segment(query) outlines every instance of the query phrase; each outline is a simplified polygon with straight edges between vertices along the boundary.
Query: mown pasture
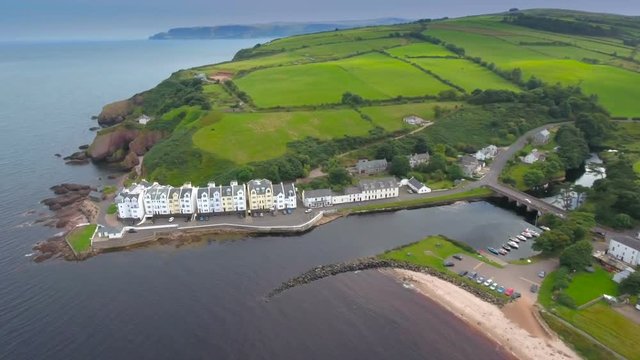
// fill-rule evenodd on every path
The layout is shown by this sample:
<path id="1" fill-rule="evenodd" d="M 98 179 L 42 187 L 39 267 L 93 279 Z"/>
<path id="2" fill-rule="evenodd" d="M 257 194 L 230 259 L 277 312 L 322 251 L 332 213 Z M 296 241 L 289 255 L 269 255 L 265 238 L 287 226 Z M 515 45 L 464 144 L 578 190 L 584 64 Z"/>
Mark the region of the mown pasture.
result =
<path id="1" fill-rule="evenodd" d="M 256 106 L 262 107 L 315 105 L 340 102 L 342 94 L 348 91 L 359 95 L 366 99 L 387 99 L 399 96 L 416 96 L 433 95 L 452 88 L 409 64 L 378 53 L 368 54 L 335 61 L 303 65 L 272 68 L 256 71 L 236 80 L 237 85 L 251 96 Z"/>
<path id="2" fill-rule="evenodd" d="M 193 136 L 193 143 L 197 148 L 214 154 L 218 157 L 240 164 L 271 159 L 284 154 L 290 141 L 311 137 L 322 139 L 338 138 L 345 136 L 364 136 L 373 128 L 373 124 L 361 118 L 360 114 L 351 109 L 339 109 L 340 110 L 257 113 L 228 113 L 212 124 L 200 128 Z"/>
<path id="3" fill-rule="evenodd" d="M 416 58 L 410 60 L 425 69 L 429 70 L 443 78 L 464 89 L 469 93 L 476 89 L 502 89 L 514 91 L 521 91 L 516 85 L 506 80 L 487 69 L 466 59 L 445 59 L 423 58 Z"/>

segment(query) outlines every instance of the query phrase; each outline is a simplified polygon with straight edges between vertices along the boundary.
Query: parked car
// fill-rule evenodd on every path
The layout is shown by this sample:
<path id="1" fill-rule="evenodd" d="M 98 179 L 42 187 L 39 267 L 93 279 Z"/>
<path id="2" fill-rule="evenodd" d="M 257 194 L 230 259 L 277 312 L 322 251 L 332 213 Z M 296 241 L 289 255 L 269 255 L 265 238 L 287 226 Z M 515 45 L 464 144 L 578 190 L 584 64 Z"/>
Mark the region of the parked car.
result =
<path id="1" fill-rule="evenodd" d="M 492 290 L 496 290 L 496 289 L 498 286 L 498 284 L 494 282 L 495 283 L 491 284 L 489 288 Z"/>
<path id="2" fill-rule="evenodd" d="M 497 290 L 499 294 L 500 293 L 504 293 L 505 289 L 505 287 L 503 286 L 499 286 Z"/>
<path id="3" fill-rule="evenodd" d="M 470 279 L 474 279 L 478 276 L 477 272 L 473 271 L 471 272 L 467 275 Z"/>
<path id="4" fill-rule="evenodd" d="M 444 264 L 445 267 L 453 267 L 455 264 L 453 262 L 449 261 L 445 261 Z"/>
<path id="5" fill-rule="evenodd" d="M 137 232 L 136 229 L 132 228 L 131 228 L 126 232 L 131 233 L 135 233 Z"/>
<path id="6" fill-rule="evenodd" d="M 305 212 L 305 214 L 308 214 L 312 212 L 312 209 L 306 209 Z"/>
<path id="7" fill-rule="evenodd" d="M 539 278 L 544 278 L 546 276 L 546 272 L 544 270 L 540 270 L 542 271 L 538 272 L 538 274 L 537 274 Z"/>
<path id="8" fill-rule="evenodd" d="M 174 221 L 174 217 L 170 217 L 168 220 L 169 223 L 170 221 L 170 223 Z"/>
<path id="9" fill-rule="evenodd" d="M 476 281 L 477 281 L 478 284 L 482 284 L 484 282 L 485 278 L 483 276 L 479 276 Z"/>
<path id="10" fill-rule="evenodd" d="M 512 299 L 517 299 L 521 297 L 521 293 L 517 292 L 514 292 L 512 296 L 511 295 Z"/>
<path id="11" fill-rule="evenodd" d="M 532 293 L 536 293 L 538 290 L 538 285 L 534 284 L 532 284 L 530 288 L 530 290 Z"/>
<path id="12" fill-rule="evenodd" d="M 468 274 L 468 270 L 463 270 L 459 272 L 459 275 L 462 276 L 466 276 Z"/>
<path id="13" fill-rule="evenodd" d="M 507 288 L 504 293 L 504 295 L 509 296 L 509 297 L 513 295 L 514 291 L 514 289 L 512 288 Z"/>
<path id="14" fill-rule="evenodd" d="M 492 279 L 488 279 L 482 284 L 485 286 L 490 286 L 493 282 L 493 280 Z"/>
<path id="15" fill-rule="evenodd" d="M 453 255 L 453 258 L 458 260 L 462 260 L 463 259 L 461 255 L 460 254 L 457 254 Z"/>

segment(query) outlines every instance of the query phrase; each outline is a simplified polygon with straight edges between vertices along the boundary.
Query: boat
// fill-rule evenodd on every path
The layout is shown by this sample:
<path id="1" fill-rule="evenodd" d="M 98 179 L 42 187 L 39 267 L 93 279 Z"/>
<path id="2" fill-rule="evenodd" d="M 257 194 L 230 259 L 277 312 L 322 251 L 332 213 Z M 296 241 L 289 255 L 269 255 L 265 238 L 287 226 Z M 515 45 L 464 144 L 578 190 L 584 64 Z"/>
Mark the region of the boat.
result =
<path id="1" fill-rule="evenodd" d="M 505 255 L 508 253 L 505 249 L 501 248 L 499 249 L 498 250 L 499 254 L 504 256 Z"/>
<path id="2" fill-rule="evenodd" d="M 523 236 L 527 238 L 532 238 L 533 236 L 532 234 L 526 231 L 524 231 L 520 234 Z"/>
<path id="3" fill-rule="evenodd" d="M 510 237 L 509 240 L 510 241 L 516 242 L 517 243 L 521 241 L 517 238 L 515 237 Z"/>
<path id="4" fill-rule="evenodd" d="M 509 240 L 508 245 L 510 245 L 512 248 L 517 249 L 519 248 L 518 244 L 512 241 L 510 241 Z"/>
<path id="5" fill-rule="evenodd" d="M 503 246 L 502 244 L 502 249 L 507 250 L 505 251 L 510 251 L 511 249 L 511 248 L 508 244 L 504 244 Z"/>
<path id="6" fill-rule="evenodd" d="M 521 235 L 517 235 L 516 237 L 521 241 L 526 241 L 526 237 L 525 237 Z"/>
<path id="7" fill-rule="evenodd" d="M 540 235 L 541 234 L 535 231 L 529 231 L 530 233 L 531 234 L 535 237 L 539 237 Z"/>
<path id="8" fill-rule="evenodd" d="M 549 231 L 552 230 L 548 227 L 543 225 L 544 226 L 540 226 L 540 230 L 541 229 L 545 231 Z"/>
<path id="9" fill-rule="evenodd" d="M 492 253 L 496 255 L 499 255 L 498 249 L 497 251 L 496 249 L 492 247 L 488 247 L 487 250 Z"/>

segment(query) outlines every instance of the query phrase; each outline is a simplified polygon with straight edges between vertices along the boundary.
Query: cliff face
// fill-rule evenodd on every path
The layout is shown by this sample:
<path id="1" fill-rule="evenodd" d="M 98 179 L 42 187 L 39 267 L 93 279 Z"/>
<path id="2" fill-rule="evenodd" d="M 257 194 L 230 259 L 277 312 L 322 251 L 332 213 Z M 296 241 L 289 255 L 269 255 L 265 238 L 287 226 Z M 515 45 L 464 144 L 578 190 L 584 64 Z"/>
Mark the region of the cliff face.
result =
<path id="1" fill-rule="evenodd" d="M 127 128 L 123 126 L 118 126 L 110 131 L 106 131 L 98 134 L 91 145 L 87 150 L 87 155 L 93 162 L 102 162 L 119 165 L 125 169 L 130 169 L 139 164 L 138 156 L 144 155 L 150 148 L 163 138 L 163 134 L 158 131 L 148 131 L 144 130 Z"/>
<path id="2" fill-rule="evenodd" d="M 132 113 L 137 105 L 141 105 L 143 100 L 141 95 L 136 95 L 131 98 L 126 100 L 117 101 L 107 105 L 103 107 L 101 112 L 98 117 L 98 122 L 102 127 L 111 126 L 120 123 L 125 120 L 126 117 Z"/>

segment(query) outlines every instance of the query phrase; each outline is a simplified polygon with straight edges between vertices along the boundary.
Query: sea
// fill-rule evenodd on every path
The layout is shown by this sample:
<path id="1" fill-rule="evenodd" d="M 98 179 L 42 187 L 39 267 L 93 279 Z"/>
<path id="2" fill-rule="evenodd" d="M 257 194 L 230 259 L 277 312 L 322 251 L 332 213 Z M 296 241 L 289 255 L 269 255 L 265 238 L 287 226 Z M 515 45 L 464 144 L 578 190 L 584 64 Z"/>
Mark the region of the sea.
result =
<path id="1" fill-rule="evenodd" d="M 247 237 L 233 239 L 212 237 L 192 245 L 156 245 L 123 252 L 106 253 L 79 263 L 54 259 L 36 264 L 30 258 L 33 244 L 57 233 L 34 222 L 48 212 L 39 202 L 52 194 L 48 188 L 63 181 L 99 185 L 108 173 L 92 165 L 68 166 L 53 154 L 66 155 L 91 142 L 94 134 L 87 129 L 97 124 L 90 116 L 99 114 L 102 106 L 152 87 L 178 69 L 229 60 L 236 51 L 264 40 L 246 40 L 184 41 L 18 42 L 0 43 L 0 253 L 0 359 L 448 359 L 510 359 L 504 350 L 442 308 L 378 271 L 344 274 L 292 289 L 266 302 L 265 295 L 286 280 L 315 266 L 369 256 L 432 234 L 444 234 L 481 247 L 500 241 L 528 224 L 517 214 L 485 202 L 344 218 L 302 235 Z"/>

